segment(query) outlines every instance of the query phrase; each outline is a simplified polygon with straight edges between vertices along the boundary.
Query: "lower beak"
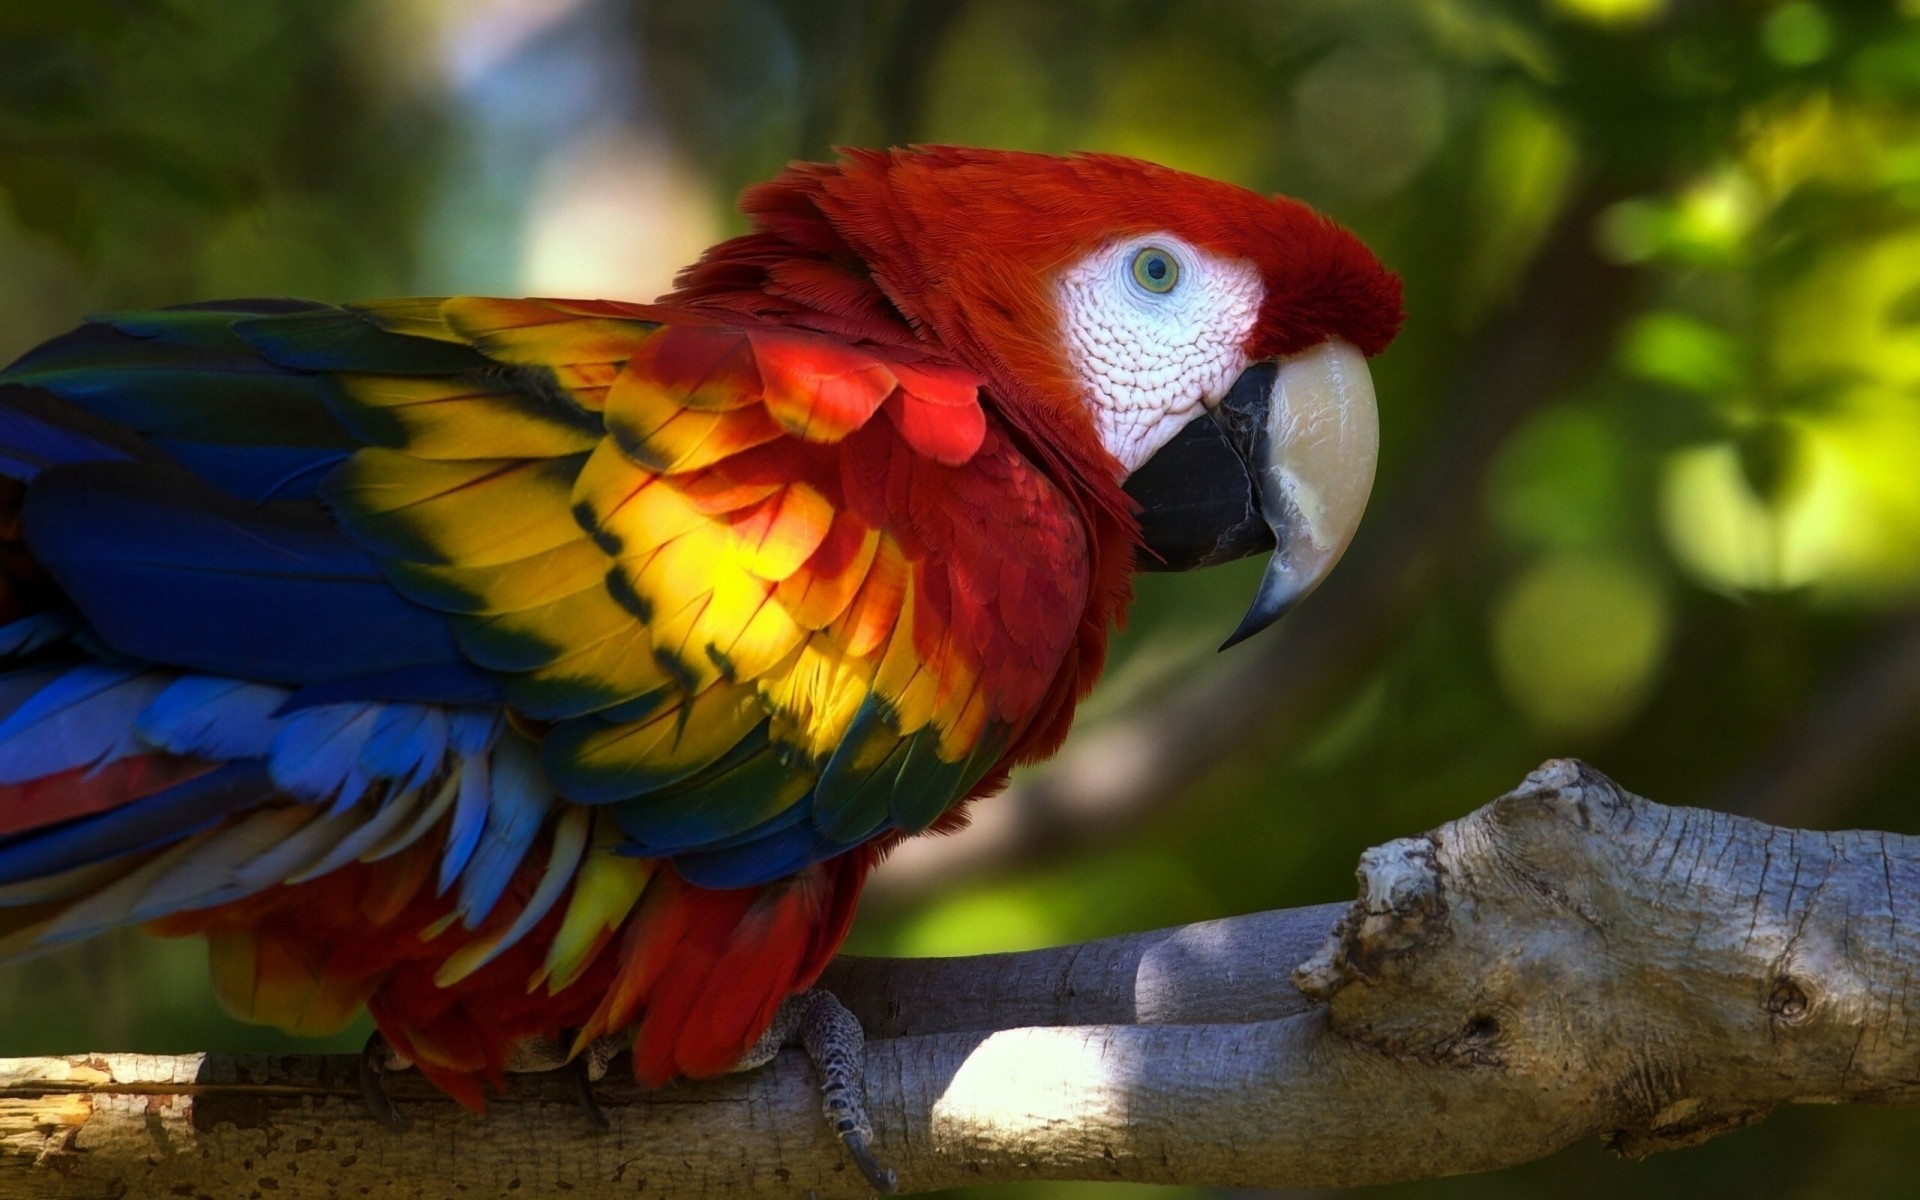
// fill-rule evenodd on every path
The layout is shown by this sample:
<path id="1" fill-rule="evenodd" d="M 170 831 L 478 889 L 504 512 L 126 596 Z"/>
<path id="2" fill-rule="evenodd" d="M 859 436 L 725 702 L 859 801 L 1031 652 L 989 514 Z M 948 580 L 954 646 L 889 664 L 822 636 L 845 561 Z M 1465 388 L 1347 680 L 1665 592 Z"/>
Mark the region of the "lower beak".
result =
<path id="1" fill-rule="evenodd" d="M 1378 446 L 1378 421 L 1373 388 L 1363 355 L 1346 341 L 1331 339 L 1303 353 L 1248 366 L 1222 401 L 1190 422 L 1126 480 L 1125 490 L 1139 503 L 1145 570 L 1182 570 L 1234 560 L 1268 547 L 1274 550 L 1247 615 L 1221 648 L 1226 649 L 1272 624 L 1319 585 L 1334 566 L 1356 532 L 1373 482 Z"/>

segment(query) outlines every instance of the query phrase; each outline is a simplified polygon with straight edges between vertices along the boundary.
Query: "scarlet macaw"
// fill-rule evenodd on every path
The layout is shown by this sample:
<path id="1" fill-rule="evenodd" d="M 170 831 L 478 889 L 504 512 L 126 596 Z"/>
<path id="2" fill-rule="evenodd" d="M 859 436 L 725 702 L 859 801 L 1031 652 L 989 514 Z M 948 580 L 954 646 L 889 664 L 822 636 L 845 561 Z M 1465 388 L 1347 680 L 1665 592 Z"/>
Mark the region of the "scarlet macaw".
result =
<path id="1" fill-rule="evenodd" d="M 710 249 L 657 304 L 452 298 L 347 305 L 245 300 L 103 316 L 30 352 L 0 376 L 0 656 L 0 955 L 18 956 L 129 922 L 208 937 L 216 993 L 238 1016 L 308 1034 L 338 1029 L 365 1006 L 393 1051 L 469 1106 L 532 1046 L 586 1047 L 629 1035 L 641 1082 L 713 1075 L 768 1056 L 764 1035 L 841 944 L 867 871 L 899 838 L 958 825 L 966 805 L 1058 747 L 1127 606 L 1135 567 L 1189 568 L 1278 546 L 1236 640 L 1270 623 L 1325 576 L 1353 534 L 1371 484 L 1378 431 L 1364 358 L 1385 348 L 1401 320 L 1399 283 L 1356 238 L 1300 204 L 1119 157 L 924 148 L 797 165 L 743 197 L 754 230 Z"/>

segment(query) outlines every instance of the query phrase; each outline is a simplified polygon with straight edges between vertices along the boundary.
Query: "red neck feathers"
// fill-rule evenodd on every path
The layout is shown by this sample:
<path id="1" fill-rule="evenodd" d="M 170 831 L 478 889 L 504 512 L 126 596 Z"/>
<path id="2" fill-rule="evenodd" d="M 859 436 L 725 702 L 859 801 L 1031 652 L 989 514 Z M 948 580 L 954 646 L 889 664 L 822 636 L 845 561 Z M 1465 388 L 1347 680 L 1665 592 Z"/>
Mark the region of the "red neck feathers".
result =
<path id="1" fill-rule="evenodd" d="M 919 347 L 982 374 L 995 411 L 1020 435 L 1027 449 L 1072 495 L 1131 527 L 1130 508 L 1115 484 L 1117 466 L 1101 445 L 1058 346 L 1056 313 L 1041 276 L 1065 260 L 982 254 L 984 229 L 1012 230 L 1032 220 L 1030 213 L 977 211 L 964 223 L 950 219 L 969 205 L 984 181 L 968 178 L 972 155 L 1005 158 L 990 151 L 922 150 L 893 152 L 853 151 L 836 164 L 799 163 L 742 195 L 741 209 L 754 219 L 754 232 L 719 244 L 680 276 L 677 290 L 662 301 L 741 313 L 858 340 Z M 1005 199 L 989 187 L 980 200 Z"/>

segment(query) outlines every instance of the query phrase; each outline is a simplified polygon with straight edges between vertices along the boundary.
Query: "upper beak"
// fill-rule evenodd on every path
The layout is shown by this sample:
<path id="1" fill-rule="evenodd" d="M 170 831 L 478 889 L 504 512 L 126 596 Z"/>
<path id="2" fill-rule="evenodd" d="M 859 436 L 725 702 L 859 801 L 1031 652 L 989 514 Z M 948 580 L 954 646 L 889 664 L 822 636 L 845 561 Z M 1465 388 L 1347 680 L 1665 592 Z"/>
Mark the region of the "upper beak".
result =
<path id="1" fill-rule="evenodd" d="M 1140 563 L 1145 569 L 1180 570 L 1233 560 L 1269 546 L 1274 549 L 1250 609 L 1222 650 L 1273 624 L 1324 580 L 1356 532 L 1373 482 L 1378 448 L 1378 421 L 1373 388 L 1363 355 L 1346 341 L 1331 339 L 1303 353 L 1250 365 L 1217 406 L 1198 416 L 1127 479 L 1125 489 L 1141 506 L 1141 534 L 1150 557 Z"/>

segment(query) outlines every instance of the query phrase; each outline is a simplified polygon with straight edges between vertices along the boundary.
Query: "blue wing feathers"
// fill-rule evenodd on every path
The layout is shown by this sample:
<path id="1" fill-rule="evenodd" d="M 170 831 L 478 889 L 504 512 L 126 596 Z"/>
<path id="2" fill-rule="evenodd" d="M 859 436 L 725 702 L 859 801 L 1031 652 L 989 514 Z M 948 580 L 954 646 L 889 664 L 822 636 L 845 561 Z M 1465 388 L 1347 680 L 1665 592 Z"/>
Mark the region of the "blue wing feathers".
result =
<path id="1" fill-rule="evenodd" d="M 486 829 L 490 800 L 490 776 L 487 757 L 475 756 L 464 764 L 458 778 L 451 823 L 440 866 L 439 891 L 443 893 L 450 889 L 465 869 Z"/>
<path id="2" fill-rule="evenodd" d="M 166 684 L 163 677 L 137 666 L 111 666 L 87 663 L 70 668 L 51 679 L 0 723 L 0 783 L 15 783 L 112 761 L 140 749 L 130 733 L 134 720 Z"/>
<path id="3" fill-rule="evenodd" d="M 343 310 L 309 304 L 283 313 L 250 312 L 260 304 L 239 303 L 100 317 L 25 354 L 0 375 L 0 381 L 39 386 L 99 416 L 140 434 L 223 444 L 352 448 L 355 442 L 332 415 L 327 384 L 319 376 L 265 359 L 236 330 L 236 322 L 326 320 Z"/>
<path id="4" fill-rule="evenodd" d="M 135 733 L 152 746 L 180 756 L 223 761 L 267 756 L 280 726 L 274 717 L 288 695 L 283 688 L 222 677 L 191 675 L 176 678 L 137 719 Z"/>
<path id="5" fill-rule="evenodd" d="M 501 738 L 493 756 L 485 831 L 461 877 L 458 909 L 467 928 L 475 928 L 489 915 L 531 848 L 557 798 L 539 763 L 537 751 L 531 743 L 514 734 Z"/>
<path id="6" fill-rule="evenodd" d="M 733 888 L 751 886 L 786 876 L 847 850 L 859 842 L 836 842 L 804 821 L 732 848 L 681 854 L 673 858 L 675 870 L 690 883 L 707 888 Z"/>
<path id="7" fill-rule="evenodd" d="M 359 800 L 371 782 L 360 765 L 361 753 L 378 720 L 380 709 L 371 706 L 339 705 L 303 709 L 289 716 L 282 724 L 269 759 L 275 785 L 294 795 L 345 807 Z"/>
<path id="8" fill-rule="evenodd" d="M 259 503 L 275 500 L 313 500 L 324 477 L 347 458 L 349 451 L 330 447 L 234 446 L 167 438 L 153 438 L 153 444 L 175 462 L 200 479 L 239 498 Z"/>
<path id="9" fill-rule="evenodd" d="M 396 788 L 411 789 L 424 786 L 443 758 L 447 743 L 447 729 L 443 710 L 421 705 L 393 705 L 383 707 L 360 753 L 361 768 L 372 777 L 394 780 Z"/>
<path id="10" fill-rule="evenodd" d="M 84 625 L 76 613 L 66 608 L 54 608 L 31 614 L 0 626 L 0 661 L 24 659 L 50 646 L 71 640 L 83 631 Z"/>
<path id="11" fill-rule="evenodd" d="M 201 671 L 281 682 L 313 682 L 409 667 L 464 664 L 442 617 L 402 599 L 387 585 L 370 556 L 342 534 L 315 505 L 288 503 L 251 505 L 206 486 L 176 467 L 130 463 L 94 463 L 58 467 L 44 473 L 28 491 L 21 518 L 26 544 L 107 642 L 131 656 Z"/>
<path id="12" fill-rule="evenodd" d="M 917 828 L 973 782 L 997 754 L 941 762 L 931 732 L 904 740 L 877 770 L 855 749 L 870 737 L 897 736 L 883 706 L 871 705 L 810 790 L 759 728 L 716 764 L 648 779 L 600 777 L 570 761 L 569 746 L 609 719 L 633 719 L 667 697 L 663 690 L 588 720 L 574 681 L 509 682 L 523 719 L 564 721 L 554 729 L 504 722 L 501 678 L 547 664 L 554 650 L 513 631 L 462 594 L 409 523 L 363 514 L 344 529 L 332 509 L 355 483 L 351 458 L 369 426 L 328 372 L 461 377 L 525 392 L 530 414 L 554 398 L 467 345 L 393 332 L 354 309 L 268 299 L 109 315 L 31 352 L 0 374 L 0 476 L 26 483 L 18 537 L 58 590 L 47 609 L 0 624 L 0 788 L 140 754 L 206 761 L 209 772 L 113 807 L 0 836 L 0 904 L 87 894 L 44 934 L 54 939 L 233 899 L 388 854 L 429 835 L 443 842 L 437 882 L 469 929 L 487 920 L 543 837 L 553 844 L 548 872 L 494 950 L 510 945 L 555 903 L 599 815 L 564 803 L 604 803 L 632 852 L 666 858 L 696 886 L 739 887 L 774 880 L 892 829 Z M 501 472 L 529 470 L 556 489 L 570 489 L 586 455 L 502 459 Z M 558 417 L 597 433 L 597 416 L 572 408 Z M 498 569 L 540 570 L 546 550 Z M 502 539 L 526 513 L 502 512 Z M 449 487 L 473 483 L 465 469 L 448 473 Z"/>
<path id="13" fill-rule="evenodd" d="M 363 673 L 299 686 L 287 702 L 288 709 L 338 703 L 387 701 L 463 705 L 498 704 L 502 696 L 499 681 L 466 661 L 443 661 Z"/>
<path id="14" fill-rule="evenodd" d="M 46 391 L 16 386 L 0 386 L 0 476 L 29 481 L 47 467 L 76 462 L 156 460 L 161 454 L 140 437 Z"/>
<path id="15" fill-rule="evenodd" d="M 468 346 L 387 332 L 351 309 L 324 307 L 294 313 L 250 317 L 234 322 L 232 332 L 258 354 L 280 367 L 309 372 L 344 370 L 384 374 L 451 375 L 469 371 L 498 370 L 498 365 Z"/>

